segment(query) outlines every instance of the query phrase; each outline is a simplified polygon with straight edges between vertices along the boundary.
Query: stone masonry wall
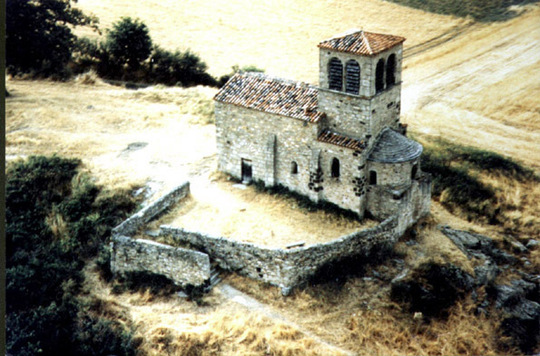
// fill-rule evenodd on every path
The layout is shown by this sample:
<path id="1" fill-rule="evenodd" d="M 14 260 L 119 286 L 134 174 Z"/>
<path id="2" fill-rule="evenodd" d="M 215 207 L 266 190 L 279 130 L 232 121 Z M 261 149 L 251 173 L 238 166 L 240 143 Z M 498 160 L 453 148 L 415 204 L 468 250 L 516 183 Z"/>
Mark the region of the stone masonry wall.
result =
<path id="1" fill-rule="evenodd" d="M 317 142 L 315 143 L 321 150 L 320 164 L 321 166 L 321 178 L 319 200 L 331 202 L 345 209 L 350 210 L 357 213 L 361 219 L 364 214 L 364 207 L 366 198 L 365 155 L 359 154 L 353 150 L 326 143 Z M 338 158 L 340 165 L 340 177 L 332 177 L 332 163 L 334 158 Z"/>
<path id="2" fill-rule="evenodd" d="M 275 249 L 231 240 L 221 237 L 215 237 L 199 231 L 188 231 L 180 227 L 160 226 L 161 235 L 169 235 L 182 244 L 187 244 L 199 251 L 177 248 L 145 240 L 136 240 L 120 235 L 113 236 L 112 244 L 113 250 L 110 269 L 117 275 L 135 271 L 146 271 L 163 275 L 182 286 L 191 285 L 198 286 L 204 284 L 210 276 L 210 258 L 218 262 L 221 267 L 281 287 L 284 295 L 288 294 L 292 288 L 305 282 L 327 263 L 354 256 L 363 256 L 367 258 L 374 249 L 378 250 L 392 247 L 409 226 L 429 212 L 430 186 L 429 176 L 424 176 L 417 179 L 400 204 L 396 214 L 389 217 L 375 228 L 358 231 L 341 237 L 329 242 L 291 249 Z M 152 209 L 157 215 L 167 205 L 160 198 Z M 184 184 L 182 189 L 174 189 L 167 200 L 185 195 L 177 195 L 179 190 L 186 190 L 188 185 Z"/>
<path id="3" fill-rule="evenodd" d="M 412 181 L 411 185 L 402 190 L 393 189 L 389 186 L 379 185 L 371 185 L 368 187 L 367 198 L 368 203 L 367 208 L 371 215 L 379 219 L 384 219 L 397 213 L 406 217 L 407 224 L 411 224 L 418 220 L 419 218 L 428 214 L 430 210 L 431 192 L 431 177 L 427 174 L 423 173 L 418 178 Z"/>
<path id="4" fill-rule="evenodd" d="M 363 139 L 367 140 L 366 136 L 370 134 L 371 130 L 370 126 L 371 124 L 371 100 L 367 98 L 341 92 L 321 88 L 320 87 L 318 96 L 318 110 L 326 114 L 329 128 L 343 134 L 359 139 Z"/>
<path id="5" fill-rule="evenodd" d="M 359 231 L 339 238 L 329 242 L 289 250 L 273 248 L 235 241 L 220 237 L 212 236 L 200 231 L 189 231 L 182 228 L 163 225 L 161 228 L 162 234 L 171 236 L 175 240 L 181 243 L 186 243 L 208 254 L 224 269 L 238 272 L 251 278 L 263 281 L 280 287 L 285 295 L 294 287 L 306 281 L 327 263 L 352 256 L 368 256 L 374 248 L 391 248 L 398 239 L 404 232 L 397 216 L 393 216 L 374 228 Z"/>
<path id="6" fill-rule="evenodd" d="M 414 159 L 416 160 L 398 163 L 387 163 L 368 161 L 368 167 L 369 171 L 375 171 L 377 175 L 377 185 L 383 185 L 402 186 L 411 184 L 412 180 L 412 169 L 415 163 L 418 170 L 418 159 Z"/>
<path id="7" fill-rule="evenodd" d="M 313 142 L 316 142 L 318 125 L 314 124 L 309 124 L 300 120 L 262 112 L 233 105 L 215 102 L 216 120 L 216 135 L 218 158 L 218 169 L 228 173 L 237 178 L 241 178 L 241 171 L 242 159 L 251 160 L 253 179 L 262 181 L 271 186 L 278 184 L 285 186 L 292 190 L 304 195 L 311 194 L 308 188 L 309 176 L 309 169 Z M 292 173 L 292 161 L 297 163 L 297 173 Z"/>
<path id="8" fill-rule="evenodd" d="M 194 286 L 202 286 L 210 277 L 210 260 L 208 255 L 197 251 L 173 247 L 152 241 L 140 239 L 135 239 L 125 236 L 113 236 L 112 241 L 113 249 L 111 259 L 111 270 L 116 275 L 124 275 L 129 272 L 139 272 L 143 271 L 162 275 L 170 279 L 178 286 L 185 287 L 189 285 Z"/>
<path id="9" fill-rule="evenodd" d="M 186 181 L 173 189 L 151 204 L 142 209 L 127 219 L 112 230 L 113 235 L 123 235 L 127 236 L 132 235 L 141 227 L 144 225 L 154 217 L 166 209 L 185 197 L 189 194 L 189 182 Z"/>
<path id="10" fill-rule="evenodd" d="M 241 178 L 242 159 L 251 160 L 253 179 L 262 181 L 269 185 L 282 185 L 317 202 L 323 200 L 331 202 L 343 208 L 356 212 L 361 218 L 364 212 L 365 198 L 365 155 L 339 146 L 318 142 L 317 137 L 318 125 L 304 123 L 303 121 L 257 111 L 233 105 L 216 102 L 216 120 L 218 155 L 218 168 L 237 178 Z M 331 174 L 332 158 L 337 158 L 340 163 L 340 178 L 334 178 Z M 313 155 L 316 150 L 320 151 L 319 170 L 317 170 L 312 161 Z M 309 186 L 313 175 L 317 175 L 318 184 Z M 296 163 L 297 173 L 293 173 L 292 168 L 293 162 Z"/>

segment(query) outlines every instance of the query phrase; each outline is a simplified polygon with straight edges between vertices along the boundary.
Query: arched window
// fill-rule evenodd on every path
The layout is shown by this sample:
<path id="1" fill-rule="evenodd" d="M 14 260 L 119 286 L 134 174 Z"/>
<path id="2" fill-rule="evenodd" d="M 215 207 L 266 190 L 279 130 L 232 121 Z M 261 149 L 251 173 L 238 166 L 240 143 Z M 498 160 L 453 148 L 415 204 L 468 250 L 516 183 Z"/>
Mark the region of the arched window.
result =
<path id="1" fill-rule="evenodd" d="M 340 176 L 340 163 L 338 159 L 337 158 L 333 158 L 331 168 L 331 176 L 335 178 L 341 177 Z"/>
<path id="2" fill-rule="evenodd" d="M 360 79 L 360 67 L 357 61 L 351 60 L 346 63 L 346 92 L 349 93 L 359 95 Z"/>
<path id="3" fill-rule="evenodd" d="M 377 183 L 377 175 L 376 171 L 370 171 L 369 174 L 369 184 L 372 185 L 376 185 Z"/>
<path id="4" fill-rule="evenodd" d="M 380 59 L 377 64 L 376 69 L 376 80 L 375 82 L 376 92 L 380 92 L 380 91 L 384 90 L 384 70 L 385 64 L 384 59 Z"/>
<path id="5" fill-rule="evenodd" d="M 296 174 L 298 173 L 298 166 L 296 162 L 294 161 L 292 161 L 291 164 L 291 174 L 295 175 Z"/>
<path id="6" fill-rule="evenodd" d="M 339 59 L 334 57 L 329 61 L 328 70 L 328 75 L 329 89 L 333 90 L 337 90 L 341 91 L 343 86 L 343 64 Z"/>
<path id="7" fill-rule="evenodd" d="M 387 61 L 386 68 L 386 86 L 388 87 L 395 84 L 396 79 L 395 78 L 396 61 L 395 58 L 396 58 L 395 54 L 391 54 L 393 55 L 390 55 Z"/>
<path id="8" fill-rule="evenodd" d="M 414 180 L 416 177 L 418 169 L 418 165 L 416 164 L 414 164 L 412 168 L 411 175 L 411 180 Z"/>

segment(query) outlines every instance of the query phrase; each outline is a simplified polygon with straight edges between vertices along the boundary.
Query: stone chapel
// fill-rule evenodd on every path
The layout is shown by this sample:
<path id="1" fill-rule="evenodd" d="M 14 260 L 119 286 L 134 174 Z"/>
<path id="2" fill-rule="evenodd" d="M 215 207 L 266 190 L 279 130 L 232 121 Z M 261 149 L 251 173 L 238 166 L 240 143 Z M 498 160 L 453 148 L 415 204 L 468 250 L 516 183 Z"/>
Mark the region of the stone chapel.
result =
<path id="1" fill-rule="evenodd" d="M 234 75 L 215 96 L 215 111 L 218 169 L 246 182 L 261 181 L 267 186 L 280 185 L 308 197 L 315 202 L 325 201 L 354 212 L 361 218 L 368 214 L 377 219 L 384 219 L 404 209 L 410 212 L 413 222 L 430 211 L 431 178 L 421 170 L 422 145 L 406 137 L 406 126 L 400 123 L 402 57 L 404 37 L 360 31 L 355 31 L 319 42 L 319 86 L 271 77 L 260 73 L 241 72 Z"/>

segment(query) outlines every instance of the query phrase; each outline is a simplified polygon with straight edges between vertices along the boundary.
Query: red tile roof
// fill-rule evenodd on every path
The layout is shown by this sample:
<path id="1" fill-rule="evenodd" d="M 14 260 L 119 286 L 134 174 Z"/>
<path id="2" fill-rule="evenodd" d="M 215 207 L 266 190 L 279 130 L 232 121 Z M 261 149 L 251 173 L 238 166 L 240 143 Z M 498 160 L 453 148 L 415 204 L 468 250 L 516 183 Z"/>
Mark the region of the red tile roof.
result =
<path id="1" fill-rule="evenodd" d="M 325 114 L 317 111 L 318 96 L 318 89 L 308 84 L 270 77 L 261 73 L 247 72 L 241 72 L 234 75 L 220 90 L 213 99 L 224 103 L 228 103 L 252 109 L 294 118 L 310 122 L 317 122 Z"/>
<path id="2" fill-rule="evenodd" d="M 364 31 L 360 31 L 332 38 L 321 42 L 318 46 L 319 48 L 362 55 L 372 56 L 389 49 L 405 41 L 405 38 L 392 35 L 381 34 Z"/>
<path id="3" fill-rule="evenodd" d="M 320 134 L 317 141 L 333 144 L 339 146 L 356 150 L 361 151 L 367 147 L 367 144 L 363 141 L 356 139 L 344 136 L 340 134 L 333 132 L 328 129 L 324 129 Z"/>

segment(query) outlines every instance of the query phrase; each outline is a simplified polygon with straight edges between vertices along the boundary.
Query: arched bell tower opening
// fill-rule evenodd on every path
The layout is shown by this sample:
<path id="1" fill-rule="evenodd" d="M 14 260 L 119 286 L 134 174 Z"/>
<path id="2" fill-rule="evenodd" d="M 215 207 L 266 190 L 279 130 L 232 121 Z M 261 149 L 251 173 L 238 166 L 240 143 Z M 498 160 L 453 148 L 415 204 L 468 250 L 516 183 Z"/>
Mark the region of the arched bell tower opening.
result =
<path id="1" fill-rule="evenodd" d="M 385 63 L 384 59 L 381 58 L 377 63 L 376 69 L 375 88 L 377 93 L 381 92 L 384 90 L 385 86 L 384 76 L 385 68 Z"/>
<path id="2" fill-rule="evenodd" d="M 346 92 L 351 94 L 358 95 L 360 87 L 360 76 L 361 72 L 359 63 L 355 60 L 349 60 L 346 65 Z"/>
<path id="3" fill-rule="evenodd" d="M 391 54 L 388 58 L 386 66 L 386 86 L 389 87 L 395 84 L 396 78 L 395 80 L 396 58 L 395 54 Z"/>
<path id="4" fill-rule="evenodd" d="M 343 86 L 343 64 L 339 59 L 334 57 L 329 61 L 328 68 L 328 77 L 329 89 L 332 90 L 341 91 Z"/>

